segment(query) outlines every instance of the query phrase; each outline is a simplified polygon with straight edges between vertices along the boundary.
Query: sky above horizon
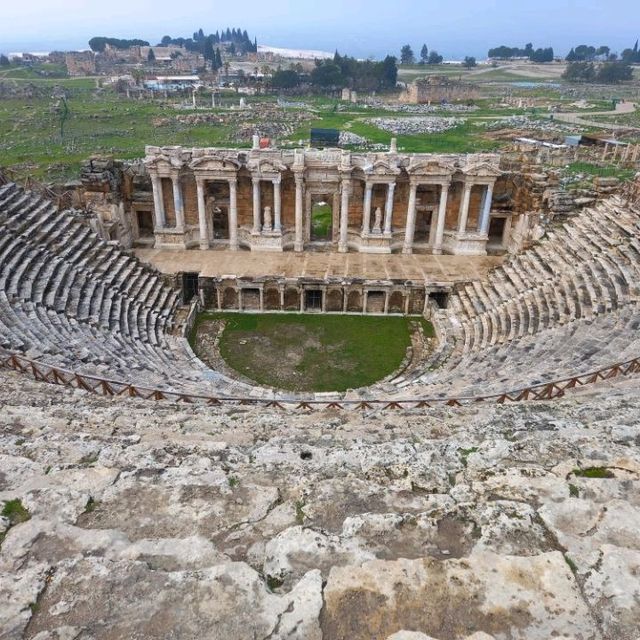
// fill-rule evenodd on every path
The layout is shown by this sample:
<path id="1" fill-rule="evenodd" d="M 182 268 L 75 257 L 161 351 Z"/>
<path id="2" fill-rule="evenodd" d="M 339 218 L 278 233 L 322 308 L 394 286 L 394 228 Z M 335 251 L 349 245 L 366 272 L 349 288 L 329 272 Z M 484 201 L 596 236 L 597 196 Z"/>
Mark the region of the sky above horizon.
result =
<path id="1" fill-rule="evenodd" d="M 89 0 L 24 0 L 3 5 L 0 15 L 0 52 L 33 51 L 85 48 L 90 37 L 98 35 L 127 38 L 138 37 L 155 44 L 165 35 L 188 37 L 201 26 L 207 33 L 228 27 L 240 27 L 266 45 L 342 52 L 359 57 L 381 57 L 388 53 L 397 55 L 402 44 L 411 43 L 417 53 L 424 42 L 450 60 L 469 55 L 485 57 L 489 47 L 501 45 L 520 46 L 532 41 L 535 46 L 553 46 L 557 54 L 564 54 L 576 44 L 608 45 L 616 52 L 632 46 L 640 34 L 640 3 L 636 0 L 539 0 L 527 4 L 511 0 L 406 0 L 325 0 L 321 3 L 289 0 L 245 0 L 241 3 L 210 0 L 110 0 L 106 3 Z"/>

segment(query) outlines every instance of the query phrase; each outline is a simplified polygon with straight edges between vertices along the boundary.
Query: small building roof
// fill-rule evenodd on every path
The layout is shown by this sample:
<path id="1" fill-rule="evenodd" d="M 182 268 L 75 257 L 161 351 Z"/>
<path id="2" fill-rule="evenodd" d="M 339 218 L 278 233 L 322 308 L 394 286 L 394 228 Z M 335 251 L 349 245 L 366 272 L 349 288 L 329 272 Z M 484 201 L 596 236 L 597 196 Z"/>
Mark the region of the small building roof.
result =
<path id="1" fill-rule="evenodd" d="M 189 76 L 157 76 L 156 80 L 160 82 L 199 82 L 200 80 L 199 76 L 195 75 Z"/>

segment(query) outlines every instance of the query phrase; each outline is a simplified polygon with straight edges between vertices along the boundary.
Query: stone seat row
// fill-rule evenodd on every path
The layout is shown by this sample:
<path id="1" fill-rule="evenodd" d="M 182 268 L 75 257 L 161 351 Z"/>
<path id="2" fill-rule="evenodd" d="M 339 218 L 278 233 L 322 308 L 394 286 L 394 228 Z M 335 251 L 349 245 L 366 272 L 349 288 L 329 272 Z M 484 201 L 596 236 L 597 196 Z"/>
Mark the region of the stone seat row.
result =
<path id="1" fill-rule="evenodd" d="M 36 359 L 46 355 L 45 361 L 57 366 L 78 370 L 78 365 L 91 364 L 100 367 L 108 363 L 112 376 L 122 374 L 129 380 L 132 372 L 141 370 L 142 365 L 151 372 L 163 372 L 169 367 L 173 368 L 179 361 L 171 350 L 159 349 L 145 342 L 132 340 L 117 332 L 106 332 L 28 301 L 9 301 L 0 290 L 0 312 L 2 336 L 2 343 L 5 348 L 23 351 Z M 96 373 L 96 369 L 88 370 L 84 373 Z M 80 351 L 84 356 L 78 357 Z"/>
<path id="2" fill-rule="evenodd" d="M 136 338 L 158 343 L 159 335 L 168 327 L 177 303 L 178 293 L 165 286 L 158 275 L 112 245 L 101 240 L 91 229 L 67 212 L 57 212 L 52 205 L 43 204 L 42 199 L 33 194 L 27 194 L 16 187 L 12 189 L 5 187 L 0 194 L 0 211 L 3 223 L 3 235 L 0 241 L 0 285 L 10 297 L 29 299 L 77 318 L 99 324 L 105 328 L 127 330 L 127 325 L 118 327 L 120 317 L 118 300 L 125 296 L 129 299 L 130 317 L 141 315 L 140 321 L 128 324 Z M 19 214 L 19 205 L 25 208 Z"/>
<path id="3" fill-rule="evenodd" d="M 616 311 L 591 318 L 583 318 L 571 323 L 554 327 L 537 334 L 529 334 L 507 343 L 496 344 L 479 351 L 469 351 L 462 358 L 445 361 L 439 369 L 398 381 L 395 385 L 387 385 L 384 391 L 391 395 L 405 397 L 456 397 L 490 395 L 583 374 L 636 357 L 640 352 L 640 305 L 628 305 Z"/>
<path id="4" fill-rule="evenodd" d="M 192 357 L 184 339 L 167 335 L 177 301 L 177 293 L 164 285 L 160 277 L 112 244 L 103 241 L 71 212 L 58 212 L 54 206 L 35 195 L 11 185 L 0 188 L 0 222 L 3 232 L 0 242 L 0 329 L 3 347 L 22 351 L 46 363 L 82 373 L 133 382 L 141 385 L 197 395 L 221 395 L 262 398 L 273 398 L 277 392 L 228 378 L 219 372 L 209 370 Z"/>
<path id="5" fill-rule="evenodd" d="M 461 287 L 451 296 L 449 310 L 436 312 L 434 320 L 442 333 L 453 337 L 423 371 L 418 370 L 378 388 L 378 392 L 415 397 L 498 394 L 510 388 L 520 388 L 595 370 L 640 355 L 640 340 L 636 337 L 640 322 L 640 297 L 637 292 L 640 276 L 640 211 L 616 195 L 550 231 L 542 242 L 514 257 L 490 273 L 487 281 L 470 283 Z"/>
<path id="6" fill-rule="evenodd" d="M 451 316 L 458 328 L 459 350 L 463 353 L 472 349 L 483 349 L 494 344 L 509 341 L 523 335 L 536 333 L 550 327 L 609 312 L 640 299 L 638 287 L 640 280 L 640 246 L 633 231 L 639 218 L 636 212 L 615 210 L 610 203 L 604 202 L 595 209 L 584 212 L 572 222 L 550 232 L 544 242 L 514 257 L 493 271 L 486 282 L 475 282 L 462 286 L 451 298 Z"/>
<path id="7" fill-rule="evenodd" d="M 199 384 L 203 371 L 193 364 L 182 339 L 169 335 L 179 293 L 165 285 L 159 275 L 113 245 L 102 240 L 71 212 L 59 211 L 49 201 L 9 183 L 0 187 L 0 343 L 6 348 L 23 351 L 50 364 L 89 374 L 131 381 L 147 386 L 179 387 L 184 384 Z"/>

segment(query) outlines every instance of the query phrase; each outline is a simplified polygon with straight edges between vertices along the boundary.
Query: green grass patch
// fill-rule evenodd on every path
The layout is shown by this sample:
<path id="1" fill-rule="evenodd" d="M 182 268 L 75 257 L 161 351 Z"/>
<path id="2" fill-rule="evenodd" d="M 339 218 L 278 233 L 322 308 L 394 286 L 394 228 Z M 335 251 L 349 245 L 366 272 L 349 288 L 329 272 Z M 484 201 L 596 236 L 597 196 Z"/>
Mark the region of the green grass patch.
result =
<path id="1" fill-rule="evenodd" d="M 466 449 L 462 448 L 458 449 L 458 450 L 463 466 L 466 467 L 468 463 L 468 457 L 472 454 L 478 451 L 478 447 L 474 447 Z"/>
<path id="2" fill-rule="evenodd" d="M 16 499 L 6 502 L 2 510 L 1 515 L 9 520 L 11 526 L 28 521 L 31 517 L 27 509 L 24 507 L 19 499 Z"/>
<path id="3" fill-rule="evenodd" d="M 594 164 L 583 162 L 574 162 L 567 167 L 567 171 L 571 174 L 585 174 L 596 177 L 615 177 L 621 180 L 628 180 L 634 177 L 635 173 L 634 169 L 624 169 L 614 166 L 599 166 Z"/>
<path id="4" fill-rule="evenodd" d="M 223 319 L 227 322 L 219 343 L 220 354 L 231 368 L 257 383 L 293 391 L 314 391 L 321 392 L 340 391 L 367 386 L 386 377 L 398 369 L 403 361 L 411 341 L 410 323 L 416 319 L 397 317 L 296 314 L 227 314 L 205 313 L 198 320 L 194 332 L 206 330 L 206 320 Z M 425 320 L 425 330 L 430 334 L 432 329 Z M 199 342 L 192 337 L 192 344 Z"/>
<path id="5" fill-rule="evenodd" d="M 574 469 L 573 473 L 575 477 L 580 477 L 594 479 L 610 479 L 615 477 L 613 472 L 609 469 L 605 467 L 590 467 L 583 469 Z"/>
<path id="6" fill-rule="evenodd" d="M 99 503 L 95 501 L 93 497 L 90 496 L 87 501 L 86 505 L 85 506 L 85 513 L 92 513 L 97 507 Z"/>
<path id="7" fill-rule="evenodd" d="M 331 240 L 331 231 L 333 219 L 333 214 L 331 206 L 326 203 L 319 204 L 313 206 L 311 225 L 312 223 L 312 237 L 315 239 L 322 239 Z"/>
<path id="8" fill-rule="evenodd" d="M 145 145 L 225 146 L 239 146 L 231 140 L 231 126 L 213 123 L 191 125 L 178 122 L 177 117 L 185 112 L 161 101 L 138 102 L 121 98 L 109 91 L 95 94 L 95 81 L 62 80 L 55 83 L 67 86 L 69 114 L 65 127 L 64 138 L 60 137 L 60 120 L 54 109 L 55 101 L 38 93 L 34 98 L 11 98 L 0 100 L 0 162 L 2 166 L 12 168 L 25 176 L 31 175 L 41 180 L 52 181 L 77 178 L 82 163 L 92 155 L 112 155 L 120 159 L 134 159 L 144 156 Z M 52 81 L 37 83 L 49 93 Z M 1 78 L 0 82 L 12 82 Z"/>
<path id="9" fill-rule="evenodd" d="M 299 526 L 303 524 L 306 516 L 304 512 L 304 508 L 305 504 L 303 501 L 299 500 L 295 502 L 295 514 L 296 522 Z"/>
<path id="10" fill-rule="evenodd" d="M 573 574 L 577 574 L 578 569 L 576 564 L 575 563 L 571 558 L 571 557 L 566 554 L 564 554 L 564 558 L 566 563 L 572 572 Z"/>

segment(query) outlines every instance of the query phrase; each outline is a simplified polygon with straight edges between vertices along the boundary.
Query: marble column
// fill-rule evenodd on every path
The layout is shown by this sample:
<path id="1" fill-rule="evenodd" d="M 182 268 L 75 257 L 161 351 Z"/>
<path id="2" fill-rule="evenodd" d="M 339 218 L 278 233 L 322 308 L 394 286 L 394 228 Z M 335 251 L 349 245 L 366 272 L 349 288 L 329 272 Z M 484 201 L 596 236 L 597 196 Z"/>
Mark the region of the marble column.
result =
<path id="1" fill-rule="evenodd" d="M 467 224 L 469 212 L 470 198 L 471 194 L 472 184 L 464 183 L 463 196 L 461 202 L 458 219 L 458 233 L 465 233 L 466 231 Z"/>
<path id="2" fill-rule="evenodd" d="M 384 229 L 384 235 L 391 235 L 392 229 L 393 206 L 394 200 L 395 186 L 395 182 L 388 185 L 386 204 L 385 206 Z"/>
<path id="3" fill-rule="evenodd" d="M 511 234 L 512 223 L 513 221 L 512 216 L 506 216 L 505 221 L 502 239 L 502 249 L 508 252 L 510 242 Z"/>
<path id="4" fill-rule="evenodd" d="M 488 184 L 483 197 L 481 215 L 478 226 L 478 232 L 483 235 L 487 235 L 489 230 L 490 216 L 493 194 L 493 184 Z"/>
<path id="5" fill-rule="evenodd" d="M 348 252 L 348 225 L 349 199 L 351 186 L 351 182 L 350 178 L 343 178 L 342 183 L 342 189 L 340 211 L 340 223 L 339 236 L 338 251 L 344 253 Z"/>
<path id="6" fill-rule="evenodd" d="M 433 244 L 433 254 L 441 254 L 444 240 L 444 233 L 446 218 L 447 204 L 448 200 L 449 182 L 441 184 L 441 191 L 436 232 Z"/>
<path id="7" fill-rule="evenodd" d="M 152 183 L 154 205 L 154 217 L 155 227 L 158 229 L 163 229 L 166 225 L 166 219 L 164 207 L 164 203 L 162 189 L 162 182 L 159 176 L 156 175 L 151 177 Z"/>
<path id="8" fill-rule="evenodd" d="M 238 221 L 237 198 L 237 179 L 230 179 L 229 182 L 230 200 L 229 213 L 229 243 L 230 249 L 235 251 L 239 249 L 238 236 Z"/>
<path id="9" fill-rule="evenodd" d="M 411 182 L 407 216 L 405 227 L 405 236 L 403 248 L 403 254 L 412 254 L 415 231 L 416 217 L 417 184 Z"/>
<path id="10" fill-rule="evenodd" d="M 365 185 L 364 206 L 363 209 L 363 224 L 362 233 L 368 235 L 371 230 L 371 212 L 372 196 L 373 184 L 367 182 Z"/>
<path id="11" fill-rule="evenodd" d="M 207 226 L 206 206 L 204 188 L 204 179 L 197 179 L 197 192 L 198 212 L 199 220 L 200 242 L 199 242 L 201 250 L 205 250 L 210 247 Z"/>
<path id="12" fill-rule="evenodd" d="M 274 231 L 280 233 L 282 229 L 281 216 L 282 199 L 281 196 L 281 178 L 273 179 L 274 203 Z"/>
<path id="13" fill-rule="evenodd" d="M 261 200 L 260 179 L 255 177 L 252 179 L 253 187 L 253 224 L 252 233 L 259 235 L 261 230 Z"/>
<path id="14" fill-rule="evenodd" d="M 301 252 L 304 250 L 303 232 L 303 190 L 304 180 L 302 174 L 296 174 L 295 177 L 296 190 L 295 195 L 295 232 L 294 251 Z"/>
<path id="15" fill-rule="evenodd" d="M 175 175 L 172 178 L 172 184 L 174 203 L 176 226 L 176 230 L 184 232 L 185 222 L 184 204 L 179 176 Z"/>

